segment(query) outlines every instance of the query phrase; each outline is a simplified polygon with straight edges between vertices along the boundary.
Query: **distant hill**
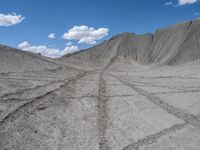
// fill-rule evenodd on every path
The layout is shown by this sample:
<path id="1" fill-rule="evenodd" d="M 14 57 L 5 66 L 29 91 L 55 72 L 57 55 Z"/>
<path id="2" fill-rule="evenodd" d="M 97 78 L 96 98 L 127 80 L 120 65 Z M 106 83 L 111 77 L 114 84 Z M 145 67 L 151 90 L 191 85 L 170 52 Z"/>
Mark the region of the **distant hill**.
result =
<path id="1" fill-rule="evenodd" d="M 50 61 L 46 58 L 37 54 L 35 54 L 28 52 L 23 51 L 6 46 L 2 45 L 0 45 L 0 72 L 7 72 L 24 71 L 41 70 L 54 68 L 58 67 L 58 66 Z"/>
<path id="2" fill-rule="evenodd" d="M 104 67 L 111 61 L 116 61 L 117 59 L 126 60 L 145 65 L 159 64 L 160 65 L 174 65 L 186 63 L 200 58 L 200 19 L 195 19 L 197 20 L 182 23 L 175 25 L 162 29 L 157 30 L 154 34 L 150 33 L 139 35 L 132 33 L 124 33 L 114 36 L 110 39 L 99 44 L 93 47 L 77 52 L 73 54 L 69 54 L 57 59 L 52 59 L 41 56 L 41 55 L 23 51 L 2 45 L 0 45 L 0 72 L 10 72 L 32 70 L 41 70 L 54 68 L 59 67 L 58 63 L 65 65 L 71 65 L 77 67 L 84 68 L 92 66 L 99 67 Z"/>
<path id="3" fill-rule="evenodd" d="M 158 30 L 153 34 L 150 33 L 142 35 L 137 35 L 133 33 L 124 33 L 114 36 L 110 39 L 100 44 L 90 48 L 74 54 L 67 55 L 59 59 L 64 60 L 67 56 L 69 60 L 70 59 L 76 59 L 84 61 L 99 62 L 105 62 L 113 57 L 117 58 L 126 59 L 130 59 L 144 65 L 153 64 L 173 65 L 180 64 L 192 61 L 200 58 L 200 19 L 197 20 L 186 22 Z"/>

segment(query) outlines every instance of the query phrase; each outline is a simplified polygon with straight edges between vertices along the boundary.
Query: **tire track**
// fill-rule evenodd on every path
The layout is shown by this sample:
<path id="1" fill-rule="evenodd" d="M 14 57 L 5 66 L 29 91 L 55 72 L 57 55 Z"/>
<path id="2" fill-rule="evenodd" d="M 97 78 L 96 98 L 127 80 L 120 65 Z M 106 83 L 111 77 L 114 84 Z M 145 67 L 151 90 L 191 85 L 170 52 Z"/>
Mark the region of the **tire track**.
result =
<path id="1" fill-rule="evenodd" d="M 69 79 L 71 78 L 67 78 L 63 80 L 59 80 L 55 81 L 42 85 L 38 85 L 34 87 L 20 90 L 18 91 L 14 91 L 16 92 L 10 93 L 4 94 L 4 95 L 0 97 L 2 101 L 14 99 L 17 97 L 20 97 L 20 99 L 24 99 L 21 97 L 25 97 L 22 95 L 25 94 L 32 92 L 36 90 L 39 91 L 43 89 L 44 88 L 49 87 L 47 86 L 52 86 L 57 83 L 61 83 L 65 82 Z"/>
<path id="2" fill-rule="evenodd" d="M 42 88 L 44 88 L 58 82 L 62 82 L 60 81 L 53 81 L 55 82 L 51 82 L 43 85 L 38 85 L 34 87 L 20 90 L 10 93 L 7 93 L 1 96 L 1 98 L 0 96 L 1 100 L 5 100 L 13 98 L 15 95 L 19 95 L 17 96 L 24 94 L 22 93 L 28 92 L 32 90 L 36 90 Z"/>
<path id="3" fill-rule="evenodd" d="M 200 92 L 200 89 L 197 89 L 193 90 L 184 90 L 171 92 L 159 92 L 151 93 L 155 95 L 156 94 L 172 94 L 185 93 L 191 93 Z"/>
<path id="4" fill-rule="evenodd" d="M 106 130 L 108 126 L 108 123 L 109 117 L 107 113 L 107 108 L 108 110 L 107 105 L 108 99 L 106 95 L 106 84 L 104 79 L 101 74 L 99 80 L 99 85 L 98 98 L 97 97 L 98 102 L 97 107 L 98 111 L 97 109 L 98 114 L 97 119 L 98 130 L 99 142 L 99 150 L 108 150 L 110 149 L 108 143 L 107 139 L 106 138 Z"/>
<path id="5" fill-rule="evenodd" d="M 49 82 L 53 80 L 52 79 L 46 80 L 48 79 L 44 80 L 46 79 L 32 79 L 18 78 L 13 78 L 5 77 L 7 78 L 2 77 L 4 78 L 0 77 L 0 80 L 6 81 L 4 80 L 18 81 L 32 81 L 30 80 L 35 81 L 45 81 Z"/>
<path id="6" fill-rule="evenodd" d="M 134 84 L 131 84 L 123 80 L 122 79 L 111 74 L 110 75 L 119 81 L 123 84 L 131 88 L 139 94 L 143 95 L 145 97 L 154 104 L 160 107 L 170 114 L 174 115 L 175 116 L 180 119 L 184 120 L 185 122 L 194 126 L 195 127 L 200 129 L 200 122 L 197 117 L 191 114 L 185 112 L 168 104 L 163 101 L 158 97 L 152 94 L 151 94 L 144 90 L 135 86 Z"/>
<path id="7" fill-rule="evenodd" d="M 35 98 L 34 98 L 30 101 L 22 105 L 15 110 L 10 113 L 0 121 L 0 132 L 5 129 L 8 125 L 12 123 L 18 118 L 24 114 L 25 114 L 29 111 L 27 110 L 31 108 L 33 109 L 34 104 L 41 101 L 43 99 L 54 94 L 54 93 L 62 88 L 66 87 L 68 84 L 72 83 L 81 78 L 85 76 L 87 74 L 84 72 L 82 72 L 80 73 L 70 80 L 66 82 L 57 88 L 52 91 L 50 91 L 47 93 L 41 96 L 39 96 Z"/>
<path id="8" fill-rule="evenodd" d="M 187 124 L 185 123 L 181 124 L 177 124 L 169 128 L 163 130 L 155 134 L 150 135 L 142 139 L 138 140 L 138 141 L 127 146 L 122 149 L 123 150 L 138 150 L 140 146 L 145 145 L 151 144 L 156 142 L 156 140 L 160 138 L 160 137 L 170 133 L 172 132 L 176 132 L 174 131 L 182 129 L 185 127 L 186 127 Z"/>
<path id="9" fill-rule="evenodd" d="M 107 104 L 109 100 L 106 91 L 106 82 L 103 76 L 107 69 L 114 63 L 116 58 L 117 58 L 117 53 L 116 51 L 116 56 L 112 57 L 108 63 L 103 69 L 100 73 L 99 76 L 99 87 L 98 96 L 97 101 L 98 99 L 97 110 L 98 114 L 97 119 L 98 130 L 99 142 L 99 150 L 110 150 L 109 144 L 107 139 L 106 136 L 106 131 L 108 126 L 109 116 L 107 110 L 108 112 L 108 104 Z"/>
<path id="10" fill-rule="evenodd" d="M 98 114 L 97 119 L 98 130 L 99 142 L 99 150 L 110 150 L 109 144 L 107 139 L 106 136 L 106 131 L 108 126 L 109 116 L 107 110 L 108 112 L 108 104 L 107 104 L 109 100 L 108 96 L 106 92 L 106 82 L 104 78 L 103 77 L 108 68 L 114 63 L 118 55 L 118 47 L 120 43 L 120 41 L 117 46 L 115 54 L 109 61 L 99 74 L 99 87 L 98 96 L 97 101 L 98 99 L 97 110 Z"/>
<path id="11" fill-rule="evenodd" d="M 44 70 L 40 70 L 28 71 L 16 72 L 12 72 L 0 73 L 0 75 L 7 76 L 10 74 L 17 74 L 21 73 L 19 74 L 30 73 L 34 73 L 38 72 L 36 73 L 45 71 L 50 72 L 60 70 L 63 68 L 61 67 L 57 67 L 59 68 L 49 69 L 45 70 L 44 68 Z"/>
<path id="12" fill-rule="evenodd" d="M 136 86 L 125 81 L 120 78 L 113 75 L 109 73 L 110 75 L 119 81 L 123 84 L 131 88 L 139 94 L 146 97 L 149 100 L 154 104 L 160 107 L 169 113 L 185 121 L 185 123 L 173 125 L 172 127 L 168 128 L 165 129 L 157 133 L 147 136 L 142 139 L 141 139 L 136 142 L 130 144 L 123 148 L 122 150 L 138 150 L 140 146 L 145 145 L 151 144 L 155 142 L 156 142 L 156 140 L 165 135 L 175 131 L 180 130 L 186 127 L 188 123 L 189 124 L 190 124 L 196 127 L 196 128 L 200 128 L 200 124 L 196 116 L 191 115 L 173 107 L 168 104 L 164 102 L 158 97 L 154 96 L 156 95 L 151 94 L 144 90 L 137 87 Z"/>

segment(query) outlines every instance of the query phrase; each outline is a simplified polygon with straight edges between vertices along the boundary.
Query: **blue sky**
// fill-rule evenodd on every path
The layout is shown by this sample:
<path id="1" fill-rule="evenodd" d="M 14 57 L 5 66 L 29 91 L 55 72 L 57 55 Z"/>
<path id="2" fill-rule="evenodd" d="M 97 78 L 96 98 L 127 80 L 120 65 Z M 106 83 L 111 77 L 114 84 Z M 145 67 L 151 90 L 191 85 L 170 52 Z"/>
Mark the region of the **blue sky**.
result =
<path id="1" fill-rule="evenodd" d="M 40 46 L 46 46 L 46 48 L 50 48 L 61 51 L 66 47 L 76 46 L 80 49 L 90 47 L 95 44 L 95 41 L 99 43 L 103 40 L 110 38 L 113 35 L 123 32 L 134 32 L 139 34 L 149 32 L 154 32 L 156 29 L 171 25 L 180 22 L 194 19 L 200 16 L 200 3 L 195 0 L 170 0 L 98 0 L 0 0 L 0 14 L 7 15 L 13 13 L 13 12 L 26 18 L 21 20 L 21 22 L 7 26 L 0 24 L 0 43 L 14 47 L 16 47 L 22 42 L 26 41 L 32 49 L 37 48 Z M 65 33 L 70 33 L 67 31 L 75 26 L 79 27 L 82 25 L 88 26 L 89 33 L 98 34 L 95 38 L 93 37 L 89 37 L 89 41 L 92 38 L 92 42 L 88 43 L 78 43 L 79 39 L 75 39 L 68 34 L 68 40 L 60 37 Z M 55 33 L 55 39 L 48 38 L 49 33 Z M 97 30 L 100 28 L 110 30 L 105 33 L 101 33 L 106 30 Z M 65 44 L 72 41 L 72 45 L 67 45 Z M 93 26 L 93 29 L 89 28 Z M 1 17 L 0 22 L 1 24 Z"/>

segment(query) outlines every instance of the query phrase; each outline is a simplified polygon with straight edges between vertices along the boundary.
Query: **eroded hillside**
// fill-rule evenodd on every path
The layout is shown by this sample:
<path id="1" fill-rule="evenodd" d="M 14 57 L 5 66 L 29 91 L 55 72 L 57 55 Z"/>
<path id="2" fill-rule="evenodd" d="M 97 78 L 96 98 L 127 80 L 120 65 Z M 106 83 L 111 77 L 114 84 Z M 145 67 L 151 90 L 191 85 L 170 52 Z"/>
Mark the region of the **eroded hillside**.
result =
<path id="1" fill-rule="evenodd" d="M 49 59 L 36 54 L 24 52 L 4 46 L 0 46 L 0 150 L 93 150 L 162 150 L 160 149 L 170 150 L 174 149 L 179 150 L 199 150 L 200 144 L 200 48 L 200 20 L 193 21 L 180 24 L 156 31 L 155 34 L 136 35 L 131 33 L 125 33 L 117 35 L 106 41 L 96 46 L 71 55 L 64 56 L 58 59 Z"/>

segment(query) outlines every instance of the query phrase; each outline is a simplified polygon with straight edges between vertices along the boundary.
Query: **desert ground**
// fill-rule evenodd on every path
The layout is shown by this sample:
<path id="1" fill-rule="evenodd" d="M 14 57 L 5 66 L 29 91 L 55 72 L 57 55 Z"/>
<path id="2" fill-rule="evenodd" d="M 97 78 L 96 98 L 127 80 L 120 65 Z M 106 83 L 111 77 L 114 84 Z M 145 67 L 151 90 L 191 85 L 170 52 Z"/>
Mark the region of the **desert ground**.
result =
<path id="1" fill-rule="evenodd" d="M 117 36 L 95 47 L 73 55 L 68 55 L 58 59 L 49 59 L 36 54 L 29 53 L 10 48 L 5 46 L 1 46 L 0 63 L 0 150 L 200 150 L 200 62 L 199 57 L 200 50 L 198 46 L 200 42 L 200 20 L 181 24 L 159 31 L 154 39 L 151 34 L 139 37 L 136 44 L 131 45 L 135 37 L 131 40 L 130 34 L 126 33 Z M 145 53 L 149 46 L 151 47 L 152 51 Z M 132 51 L 134 46 L 141 51 Z"/>

